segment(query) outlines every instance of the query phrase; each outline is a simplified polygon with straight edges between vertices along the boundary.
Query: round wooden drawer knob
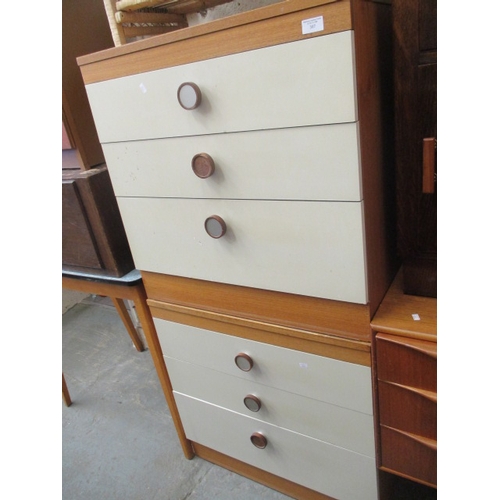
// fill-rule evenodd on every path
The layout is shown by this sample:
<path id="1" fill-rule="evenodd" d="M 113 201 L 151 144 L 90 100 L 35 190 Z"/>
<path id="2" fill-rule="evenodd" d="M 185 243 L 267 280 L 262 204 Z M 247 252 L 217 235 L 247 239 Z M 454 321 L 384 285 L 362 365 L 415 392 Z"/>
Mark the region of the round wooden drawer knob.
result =
<path id="1" fill-rule="evenodd" d="M 191 82 L 183 82 L 179 87 L 177 93 L 177 97 L 178 101 L 183 108 L 187 110 L 192 110 L 197 108 L 201 104 L 202 96 L 201 92 L 199 88 L 195 83 Z"/>
<path id="2" fill-rule="evenodd" d="M 205 229 L 208 234 L 213 238 L 217 239 L 222 237 L 226 232 L 226 225 L 223 219 L 216 215 L 212 215 L 205 220 Z"/>
<path id="3" fill-rule="evenodd" d="M 267 444 L 267 440 L 265 436 L 258 432 L 256 432 L 251 435 L 250 439 L 253 445 L 258 448 L 262 449 L 266 448 Z"/>
<path id="4" fill-rule="evenodd" d="M 250 394 L 246 396 L 245 395 L 244 402 L 245 406 L 251 411 L 254 412 L 258 412 L 261 408 L 261 401 L 255 396 L 251 394 Z"/>
<path id="5" fill-rule="evenodd" d="M 238 368 L 243 371 L 248 372 L 252 369 L 253 365 L 253 361 L 251 357 L 245 353 L 239 353 L 235 358 L 235 362 Z"/>
<path id="6" fill-rule="evenodd" d="M 191 163 L 192 169 L 195 174 L 200 178 L 204 179 L 210 177 L 214 172 L 215 168 L 215 164 L 211 156 L 206 153 L 199 153 L 194 156 Z"/>

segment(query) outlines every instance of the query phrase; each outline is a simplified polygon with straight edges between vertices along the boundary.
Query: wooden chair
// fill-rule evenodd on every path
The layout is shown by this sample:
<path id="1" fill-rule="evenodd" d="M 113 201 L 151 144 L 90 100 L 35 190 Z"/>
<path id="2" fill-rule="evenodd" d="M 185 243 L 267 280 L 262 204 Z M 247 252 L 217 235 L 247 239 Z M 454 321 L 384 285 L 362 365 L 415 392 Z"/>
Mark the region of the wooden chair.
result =
<path id="1" fill-rule="evenodd" d="M 103 0 L 111 32 L 115 46 L 124 45 L 129 40 L 134 38 L 161 34 L 187 27 L 188 25 L 186 14 L 198 12 L 224 3 L 228 3 L 233 0 L 172 0 L 168 1 L 164 0 Z"/>

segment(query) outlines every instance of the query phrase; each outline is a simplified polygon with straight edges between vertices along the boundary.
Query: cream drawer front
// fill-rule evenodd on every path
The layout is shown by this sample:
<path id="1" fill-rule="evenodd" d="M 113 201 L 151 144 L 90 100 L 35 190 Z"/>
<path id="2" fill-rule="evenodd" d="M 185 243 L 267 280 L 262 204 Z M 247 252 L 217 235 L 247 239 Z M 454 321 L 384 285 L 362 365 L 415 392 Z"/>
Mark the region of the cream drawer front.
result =
<path id="1" fill-rule="evenodd" d="M 351 122 L 356 120 L 352 31 L 347 31 L 203 61 L 87 85 L 86 87 L 100 141 L 104 143 L 130 140 L 275 128 L 333 123 Z M 184 110 L 177 101 L 178 87 L 185 82 L 195 82 L 202 92 L 202 104 L 194 110 Z"/>
<path id="2" fill-rule="evenodd" d="M 355 364 L 253 341 L 155 318 L 154 321 L 164 356 L 206 367 L 213 370 L 240 378 L 246 381 L 253 382 L 367 414 L 372 416 L 372 388 L 370 367 Z M 254 365 L 250 371 L 244 372 L 235 365 L 235 356 L 242 352 L 252 357 Z"/>
<path id="3" fill-rule="evenodd" d="M 221 372 L 171 358 L 166 358 L 166 363 L 172 385 L 175 391 L 263 421 L 287 429 L 375 458 L 374 429 L 373 416 L 347 409 L 250 381 L 227 375 Z M 244 405 L 244 398 L 248 395 L 258 398 L 261 406 L 257 413 L 250 410 Z"/>
<path id="4" fill-rule="evenodd" d="M 117 198 L 136 267 L 141 270 L 231 284 L 364 304 L 366 303 L 365 257 L 364 249 L 362 203 L 257 201 L 235 200 L 200 200 L 141 198 Z M 220 239 L 211 238 L 205 231 L 205 220 L 214 214 L 220 216 L 227 224 L 227 233 Z"/>
<path id="5" fill-rule="evenodd" d="M 377 488 L 375 459 L 359 454 L 250 418 L 246 416 L 175 393 L 176 401 L 187 437 L 191 440 L 249 464 L 340 500 L 377 500 Z M 267 439 L 267 446 L 263 449 L 255 448 L 249 438 L 255 432 L 261 432 Z"/>
<path id="6" fill-rule="evenodd" d="M 203 136 L 104 144 L 103 148 L 116 196 L 127 196 L 205 198 L 272 199 L 361 201 L 360 166 L 358 152 L 358 134 L 357 123 L 335 125 L 306 127 Z M 193 156 L 205 152 L 212 158 L 215 166 L 214 174 L 207 178 L 198 178 L 191 167 Z"/>

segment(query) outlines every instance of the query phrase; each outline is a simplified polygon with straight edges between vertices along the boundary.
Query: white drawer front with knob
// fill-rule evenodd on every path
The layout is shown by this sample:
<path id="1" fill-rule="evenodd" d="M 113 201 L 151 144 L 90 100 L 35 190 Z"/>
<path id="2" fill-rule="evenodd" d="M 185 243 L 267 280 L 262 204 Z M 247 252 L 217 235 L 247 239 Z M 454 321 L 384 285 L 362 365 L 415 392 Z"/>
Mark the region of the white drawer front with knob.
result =
<path id="1" fill-rule="evenodd" d="M 117 198 L 136 266 L 142 270 L 205 280 L 363 304 L 367 301 L 366 290 L 363 215 L 363 203 L 256 201 L 234 200 L 132 198 Z M 211 239 L 205 228 L 205 221 L 214 215 L 220 217 L 227 227 L 223 237 Z"/>
<path id="2" fill-rule="evenodd" d="M 375 452 L 373 416 L 286 391 L 238 377 L 228 375 L 222 372 L 172 358 L 166 357 L 165 360 L 174 391 L 263 421 L 374 458 Z"/>
<path id="3" fill-rule="evenodd" d="M 376 500 L 378 497 L 375 459 L 266 423 L 178 393 L 174 393 L 187 437 L 193 441 L 272 473 L 340 500 Z"/>
<path id="4" fill-rule="evenodd" d="M 353 49 L 353 35 L 351 31 L 337 33 L 265 48 L 87 85 L 86 88 L 101 143 L 240 131 L 352 122 L 357 120 L 354 78 Z M 184 108 L 178 100 L 179 87 L 184 83 L 195 83 L 201 93 L 200 105 L 196 105 L 195 91 L 188 91 Z"/>
<path id="5" fill-rule="evenodd" d="M 242 379 L 339 406 L 369 415 L 373 414 L 372 404 L 371 373 L 370 367 L 364 366 L 241 338 L 155 318 L 154 321 L 164 356 L 198 365 Z M 251 368 L 244 372 L 236 363 L 238 355 L 246 355 L 250 360 Z"/>
<path id="6" fill-rule="evenodd" d="M 356 123 L 200 136 L 105 144 L 103 148 L 116 196 L 206 198 L 268 199 L 358 201 L 362 199 L 358 145 L 358 129 Z"/>

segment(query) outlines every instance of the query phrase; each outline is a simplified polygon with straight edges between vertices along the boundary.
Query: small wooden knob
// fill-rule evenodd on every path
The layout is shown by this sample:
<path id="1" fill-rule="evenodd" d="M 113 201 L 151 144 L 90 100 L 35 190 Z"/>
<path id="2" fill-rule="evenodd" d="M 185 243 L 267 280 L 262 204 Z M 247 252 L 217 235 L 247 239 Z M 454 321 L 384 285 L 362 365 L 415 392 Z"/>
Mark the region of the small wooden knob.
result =
<path id="1" fill-rule="evenodd" d="M 258 432 L 256 432 L 251 435 L 250 439 L 253 445 L 258 448 L 262 449 L 266 448 L 267 444 L 267 440 L 265 436 Z"/>
<path id="2" fill-rule="evenodd" d="M 212 215 L 205 220 L 205 229 L 208 234 L 213 238 L 217 239 L 222 237 L 226 232 L 226 225 L 224 220 L 220 217 L 216 215 Z"/>
<path id="3" fill-rule="evenodd" d="M 250 394 L 246 396 L 245 395 L 244 402 L 245 406 L 251 411 L 254 412 L 258 412 L 261 408 L 261 402 L 259 398 L 251 394 Z"/>
<path id="4" fill-rule="evenodd" d="M 248 372 L 252 369 L 253 365 L 253 361 L 251 357 L 245 353 L 238 353 L 235 358 L 235 362 L 239 369 L 243 371 Z"/>
<path id="5" fill-rule="evenodd" d="M 211 156 L 206 153 L 199 153 L 194 156 L 191 163 L 192 169 L 195 174 L 200 178 L 204 179 L 209 177 L 213 174 L 215 169 L 215 165 L 214 161 Z"/>
<path id="6" fill-rule="evenodd" d="M 187 110 L 191 110 L 196 109 L 200 105 L 202 100 L 202 96 L 201 92 L 199 88 L 195 83 L 191 82 L 183 82 L 179 87 L 177 93 L 177 98 L 179 103 L 183 108 Z"/>

